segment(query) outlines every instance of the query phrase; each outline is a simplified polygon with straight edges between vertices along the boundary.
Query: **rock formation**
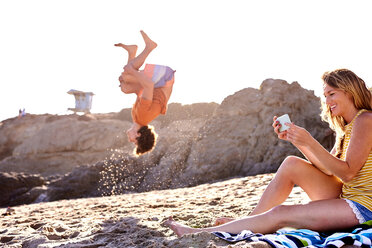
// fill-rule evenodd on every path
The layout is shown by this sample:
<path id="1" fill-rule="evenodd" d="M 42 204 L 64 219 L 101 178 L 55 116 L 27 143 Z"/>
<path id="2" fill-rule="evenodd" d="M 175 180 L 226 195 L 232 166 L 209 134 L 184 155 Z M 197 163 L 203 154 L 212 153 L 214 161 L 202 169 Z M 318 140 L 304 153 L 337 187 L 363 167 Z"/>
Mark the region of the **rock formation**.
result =
<path id="1" fill-rule="evenodd" d="M 119 194 L 127 192 L 140 192 L 158 189 L 185 187 L 240 176 L 254 175 L 264 173 L 275 172 L 285 157 L 289 155 L 302 155 L 289 143 L 278 139 L 272 129 L 272 117 L 287 113 L 293 122 L 305 128 L 322 144 L 329 150 L 333 144 L 333 133 L 320 118 L 320 102 L 313 92 L 302 88 L 296 81 L 290 84 L 282 80 L 266 79 L 259 89 L 247 88 L 225 98 L 221 104 L 211 103 L 203 103 L 187 105 L 170 104 L 167 115 L 158 117 L 152 124 L 159 135 L 156 147 L 151 153 L 138 157 L 131 156 L 133 145 L 128 142 L 124 131 L 131 125 L 130 109 L 125 109 L 118 113 L 105 114 L 58 116 L 49 115 L 29 116 L 19 119 L 6 120 L 0 124 L 0 172 L 27 172 L 38 173 L 46 177 L 47 187 L 38 190 L 44 201 L 104 195 Z"/>
<path id="2" fill-rule="evenodd" d="M 193 143 L 185 168 L 179 180 L 187 183 L 189 178 L 193 178 L 199 183 L 240 175 L 253 175 L 264 173 L 275 172 L 286 156 L 291 155 L 300 155 L 297 149 L 288 142 L 279 140 L 272 129 L 273 116 L 278 116 L 288 113 L 292 122 L 306 129 L 321 143 L 330 149 L 334 139 L 332 131 L 328 128 L 328 124 L 321 121 L 320 115 L 320 103 L 319 98 L 315 97 L 313 92 L 302 88 L 297 82 L 290 84 L 282 80 L 267 79 L 262 83 L 260 89 L 249 88 L 244 89 L 225 99 L 218 108 L 215 115 L 201 128 L 197 141 Z"/>
<path id="3" fill-rule="evenodd" d="M 109 153 L 111 148 L 123 146 L 128 143 L 124 130 L 130 126 L 129 123 L 117 120 L 97 120 L 93 115 L 83 116 L 74 115 L 64 116 L 42 115 L 28 115 L 19 119 L 5 120 L 0 129 L 0 135 L 1 139 L 0 146 L 0 155 L 3 159 L 0 163 L 0 171 L 9 171 L 35 173 L 39 173 L 45 176 L 56 174 L 70 173 L 77 164 L 88 164 L 103 160 Z"/>

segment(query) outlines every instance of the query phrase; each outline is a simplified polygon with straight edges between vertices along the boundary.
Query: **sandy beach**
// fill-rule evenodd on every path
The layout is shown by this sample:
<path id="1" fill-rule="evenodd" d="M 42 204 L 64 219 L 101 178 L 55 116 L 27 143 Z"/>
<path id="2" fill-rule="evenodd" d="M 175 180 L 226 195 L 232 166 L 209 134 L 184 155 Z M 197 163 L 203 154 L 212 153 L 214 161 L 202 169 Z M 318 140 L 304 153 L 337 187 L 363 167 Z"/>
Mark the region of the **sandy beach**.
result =
<path id="1" fill-rule="evenodd" d="M 237 217 L 247 215 L 254 207 L 267 184 L 272 179 L 273 174 L 260 175 L 234 179 L 187 188 L 128 194 L 115 196 L 59 201 L 26 205 L 14 207 L 14 213 L 7 216 L 1 216 L 0 237 L 0 246 L 5 247 L 97 247 L 269 247 L 265 242 L 251 243 L 242 242 L 230 244 L 208 233 L 202 233 L 189 235 L 179 238 L 168 228 L 161 224 L 170 216 L 182 223 L 196 227 L 211 225 L 217 216 Z M 296 187 L 285 204 L 303 203 L 309 200 L 300 188 Z M 1 209 L 1 213 L 5 213 L 5 209 Z"/>

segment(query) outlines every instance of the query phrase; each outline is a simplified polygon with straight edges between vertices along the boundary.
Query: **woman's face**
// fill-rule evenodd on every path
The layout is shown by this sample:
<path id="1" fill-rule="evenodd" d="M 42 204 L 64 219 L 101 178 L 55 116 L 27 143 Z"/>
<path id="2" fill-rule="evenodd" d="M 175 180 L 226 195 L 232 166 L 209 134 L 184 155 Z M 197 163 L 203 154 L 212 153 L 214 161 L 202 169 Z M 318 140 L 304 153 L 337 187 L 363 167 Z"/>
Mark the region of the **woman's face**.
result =
<path id="1" fill-rule="evenodd" d="M 327 84 L 324 84 L 324 93 L 325 101 L 330 110 L 332 114 L 332 116 L 344 116 L 345 112 L 346 114 L 349 107 L 354 106 L 352 99 L 352 98 L 349 94 L 340 89 L 331 87 Z"/>

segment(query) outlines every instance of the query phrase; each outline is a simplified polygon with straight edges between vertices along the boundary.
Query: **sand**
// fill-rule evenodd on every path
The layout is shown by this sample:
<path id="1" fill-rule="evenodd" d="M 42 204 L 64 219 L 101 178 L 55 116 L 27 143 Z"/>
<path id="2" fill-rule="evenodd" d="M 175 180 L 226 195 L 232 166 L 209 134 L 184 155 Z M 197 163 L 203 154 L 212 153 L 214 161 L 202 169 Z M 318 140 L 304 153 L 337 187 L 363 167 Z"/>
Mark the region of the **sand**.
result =
<path id="1" fill-rule="evenodd" d="M 16 211 L 12 214 L 7 216 L 1 216 L 0 235 L 0 247 L 87 247 L 91 248 L 98 247 L 271 247 L 263 242 L 248 243 L 244 242 L 230 244 L 206 232 L 188 235 L 179 238 L 168 228 L 161 224 L 170 216 L 184 224 L 190 225 L 195 227 L 208 226 L 218 217 L 226 216 L 235 218 L 249 214 L 258 201 L 266 186 L 272 178 L 274 174 L 266 174 L 252 177 L 237 178 L 211 184 L 200 185 L 195 187 L 137 193 L 123 195 L 60 201 L 19 206 L 12 208 Z M 305 203 L 309 200 L 300 188 L 296 187 L 285 204 Z M 5 213 L 5 209 L 0 209 L 1 213 Z"/>

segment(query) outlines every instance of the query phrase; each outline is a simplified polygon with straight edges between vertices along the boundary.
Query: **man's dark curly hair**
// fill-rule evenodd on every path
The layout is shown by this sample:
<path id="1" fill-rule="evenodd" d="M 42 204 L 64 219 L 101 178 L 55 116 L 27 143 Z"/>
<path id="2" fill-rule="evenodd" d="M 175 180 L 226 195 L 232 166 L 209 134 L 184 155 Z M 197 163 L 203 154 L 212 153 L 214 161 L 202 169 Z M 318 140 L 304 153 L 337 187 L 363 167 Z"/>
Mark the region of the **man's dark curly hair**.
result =
<path id="1" fill-rule="evenodd" d="M 135 149 L 135 154 L 139 156 L 144 154 L 145 153 L 150 151 L 154 148 L 156 143 L 157 135 L 154 130 L 153 126 L 142 126 L 138 131 L 138 133 L 141 135 L 135 139 L 137 139 L 137 146 Z"/>

